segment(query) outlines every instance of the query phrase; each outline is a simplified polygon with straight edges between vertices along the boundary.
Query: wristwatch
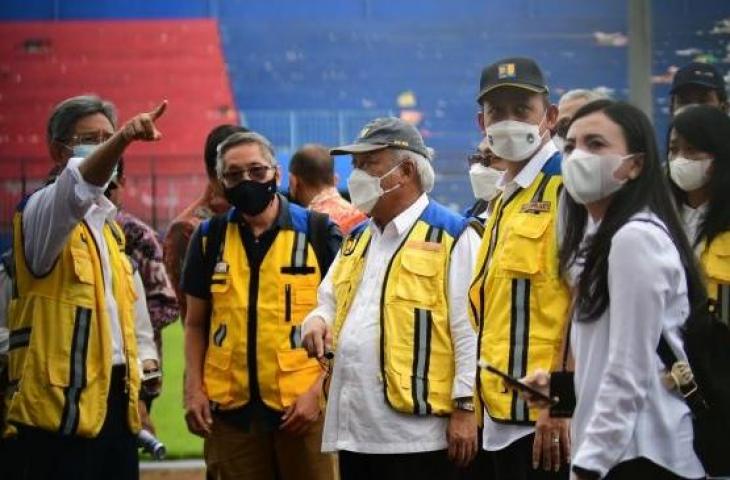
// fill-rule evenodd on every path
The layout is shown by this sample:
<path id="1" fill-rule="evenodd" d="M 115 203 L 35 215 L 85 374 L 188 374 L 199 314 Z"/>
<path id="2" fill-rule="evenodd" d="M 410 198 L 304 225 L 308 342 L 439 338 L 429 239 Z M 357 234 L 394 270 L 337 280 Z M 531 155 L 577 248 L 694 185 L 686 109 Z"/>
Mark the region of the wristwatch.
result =
<path id="1" fill-rule="evenodd" d="M 465 397 L 459 398 L 453 400 L 453 406 L 455 409 L 473 412 L 475 411 L 475 408 L 473 400 L 471 397 Z"/>

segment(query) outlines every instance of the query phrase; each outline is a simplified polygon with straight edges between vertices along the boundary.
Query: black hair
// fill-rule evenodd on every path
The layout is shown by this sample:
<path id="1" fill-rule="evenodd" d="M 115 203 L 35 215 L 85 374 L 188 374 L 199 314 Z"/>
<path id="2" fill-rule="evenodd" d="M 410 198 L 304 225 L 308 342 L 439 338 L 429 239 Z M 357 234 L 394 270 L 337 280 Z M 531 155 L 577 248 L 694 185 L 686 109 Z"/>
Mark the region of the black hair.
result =
<path id="1" fill-rule="evenodd" d="M 95 114 L 100 113 L 107 117 L 112 126 L 116 127 L 116 112 L 114 106 L 110 102 L 106 101 L 95 95 L 83 95 L 69 98 L 61 102 L 55 106 L 47 123 L 46 130 L 47 141 L 50 142 L 54 141 L 67 142 L 73 134 L 77 122 L 83 118 Z"/>
<path id="2" fill-rule="evenodd" d="M 217 147 L 221 143 L 228 137 L 234 133 L 241 132 L 248 132 L 249 129 L 237 125 L 223 124 L 212 129 L 209 133 L 206 139 L 204 153 L 205 168 L 209 178 L 216 178 Z"/>
<path id="3" fill-rule="evenodd" d="M 706 105 L 691 105 L 681 110 L 673 120 L 670 129 L 670 134 L 672 129 L 688 143 L 698 150 L 712 154 L 714 160 L 712 164 L 712 173 L 708 183 L 709 191 L 709 199 L 707 212 L 699 226 L 697 238 L 689 240 L 696 245 L 704 239 L 708 244 L 722 232 L 730 230 L 730 196 L 728 192 L 730 188 L 730 119 L 726 114 L 714 107 Z M 687 203 L 687 193 L 680 189 L 668 175 L 673 195 L 679 205 Z"/>
<path id="4" fill-rule="evenodd" d="M 289 167 L 289 172 L 295 175 L 303 182 L 307 185 L 314 187 L 330 186 L 334 184 L 334 159 L 330 154 L 328 149 L 322 145 L 312 144 L 308 144 L 297 150 L 290 160 Z"/>
<path id="5" fill-rule="evenodd" d="M 576 121 L 593 113 L 602 112 L 622 130 L 629 153 L 643 155 L 643 167 L 638 177 L 629 181 L 616 192 L 596 232 L 580 252 L 587 219 L 587 210 L 568 195 L 563 196 L 565 217 L 563 222 L 566 228 L 559 255 L 561 271 L 565 273 L 578 254 L 584 257 L 585 263 L 577 285 L 577 307 L 581 313 L 577 318 L 581 321 L 596 321 L 608 306 L 610 300 L 608 288 L 608 260 L 612 239 L 616 232 L 626 224 L 632 216 L 646 209 L 654 213 L 665 225 L 668 233 L 676 247 L 686 272 L 692 308 L 699 308 L 705 303 L 704 288 L 692 249 L 685 235 L 671 198 L 666 176 L 663 172 L 652 124 L 643 112 L 630 104 L 608 100 L 596 100 L 581 107 L 571 121 L 571 125 Z"/>

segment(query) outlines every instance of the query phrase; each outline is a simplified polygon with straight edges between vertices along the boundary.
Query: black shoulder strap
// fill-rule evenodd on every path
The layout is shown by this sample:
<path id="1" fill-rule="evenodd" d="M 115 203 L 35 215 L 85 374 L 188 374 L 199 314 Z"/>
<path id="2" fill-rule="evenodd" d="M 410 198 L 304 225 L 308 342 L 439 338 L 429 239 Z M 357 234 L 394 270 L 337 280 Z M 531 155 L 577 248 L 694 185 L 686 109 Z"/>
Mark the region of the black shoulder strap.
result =
<path id="1" fill-rule="evenodd" d="M 227 215 L 217 215 L 206 220 L 204 224 L 201 224 L 201 240 L 203 243 L 203 258 L 206 272 L 209 278 L 212 277 L 216 263 L 222 258 L 225 231 L 228 223 L 227 219 Z"/>
<path id="2" fill-rule="evenodd" d="M 472 228 L 477 234 L 480 238 L 482 238 L 484 234 L 485 230 L 485 227 L 483 222 L 479 219 L 475 217 L 472 217 L 468 219 L 468 226 Z"/>
<path id="3" fill-rule="evenodd" d="M 309 211 L 308 225 L 309 239 L 315 252 L 322 277 L 324 277 L 332 261 L 331 255 L 329 252 L 328 238 L 329 234 L 329 227 L 330 219 L 328 215 L 319 212 Z"/>

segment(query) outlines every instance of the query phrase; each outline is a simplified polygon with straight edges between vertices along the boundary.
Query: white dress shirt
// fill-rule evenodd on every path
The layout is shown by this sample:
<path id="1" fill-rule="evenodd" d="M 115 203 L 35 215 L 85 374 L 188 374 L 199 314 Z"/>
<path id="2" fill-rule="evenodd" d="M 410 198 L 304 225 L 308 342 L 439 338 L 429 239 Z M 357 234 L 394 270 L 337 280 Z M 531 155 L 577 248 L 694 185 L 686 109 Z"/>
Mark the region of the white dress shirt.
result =
<path id="1" fill-rule="evenodd" d="M 388 263 L 429 202 L 425 194 L 392 221 L 381 231 L 372 221 L 369 226 L 372 237 L 366 256 L 362 279 L 339 337 L 325 417 L 322 450 L 326 452 L 341 450 L 374 454 L 389 454 L 433 451 L 447 448 L 446 430 L 448 421 L 445 417 L 409 415 L 397 412 L 385 403 L 379 359 L 380 340 L 379 307 L 383 282 Z M 451 334 L 455 355 L 455 375 L 451 398 L 472 397 L 475 377 L 476 361 L 476 334 L 467 315 L 467 295 L 471 274 L 479 246 L 479 238 L 472 228 L 468 228 L 457 240 L 451 254 L 448 295 Z M 334 321 L 336 308 L 331 275 L 337 266 L 338 256 L 319 288 L 317 308 L 310 313 L 304 323 L 303 335 L 314 317 L 320 316 L 331 326 Z"/>
<path id="2" fill-rule="evenodd" d="M 693 449 L 693 431 L 690 411 L 682 398 L 665 387 L 661 379 L 665 367 L 656 351 L 662 333 L 679 359 L 685 359 L 680 332 L 689 312 L 685 274 L 677 251 L 672 241 L 660 226 L 640 221 L 632 221 L 620 228 L 613 237 L 608 259 L 608 288 L 611 300 L 608 307 L 597 320 L 588 322 L 572 320 L 571 345 L 575 360 L 575 385 L 577 404 L 572 421 L 573 464 L 600 473 L 602 477 L 613 467 L 624 461 L 644 457 L 682 477 L 693 478 L 704 477 L 704 471 Z M 662 223 L 654 214 L 646 212 L 633 216 Z M 574 284 L 581 270 L 577 267 L 571 269 L 570 281 Z M 598 226 L 588 223 L 587 235 L 593 233 Z"/>
<path id="3" fill-rule="evenodd" d="M 78 168 L 83 159 L 72 157 L 55 182 L 34 193 L 28 200 L 23 212 L 22 222 L 25 253 L 29 268 L 35 275 L 44 275 L 50 271 L 64 247 L 71 232 L 82 220 L 86 222 L 99 249 L 103 275 L 106 310 L 111 323 L 112 345 L 112 364 L 125 364 L 122 337 L 117 304 L 113 294 L 112 279 L 108 249 L 103 234 L 103 228 L 106 221 L 115 219 L 116 208 L 104 195 L 105 187 L 96 186 L 85 181 Z"/>
<path id="4" fill-rule="evenodd" d="M 692 246 L 694 246 L 695 252 L 698 257 L 703 253 L 702 251 L 703 245 L 701 244 L 695 245 L 696 238 L 702 221 L 704 220 L 709 205 L 707 202 L 695 208 L 683 203 L 680 208 L 680 213 L 683 221 L 685 232 Z"/>
<path id="5" fill-rule="evenodd" d="M 551 139 L 540 149 L 515 177 L 507 181 L 504 174 L 498 182 L 497 186 L 502 190 L 506 201 L 521 189 L 527 188 L 534 182 L 544 166 L 558 150 Z M 493 421 L 485 410 L 484 414 L 483 449 L 490 451 L 496 451 L 501 450 L 518 440 L 534 432 L 534 427 L 528 426 L 500 423 Z"/>

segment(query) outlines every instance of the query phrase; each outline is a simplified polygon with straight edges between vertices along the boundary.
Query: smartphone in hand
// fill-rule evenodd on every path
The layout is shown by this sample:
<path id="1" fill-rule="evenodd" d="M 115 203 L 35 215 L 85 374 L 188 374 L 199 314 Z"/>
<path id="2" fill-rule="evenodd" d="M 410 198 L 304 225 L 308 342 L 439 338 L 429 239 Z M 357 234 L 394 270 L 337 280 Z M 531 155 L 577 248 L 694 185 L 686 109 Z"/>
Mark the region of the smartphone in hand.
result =
<path id="1" fill-rule="evenodd" d="M 528 394 L 537 400 L 544 402 L 551 406 L 557 404 L 560 400 L 557 398 L 553 398 L 528 385 L 513 377 L 482 360 L 480 360 L 478 364 L 480 368 L 484 369 L 500 377 L 505 383 L 505 384 L 511 388 Z"/>

